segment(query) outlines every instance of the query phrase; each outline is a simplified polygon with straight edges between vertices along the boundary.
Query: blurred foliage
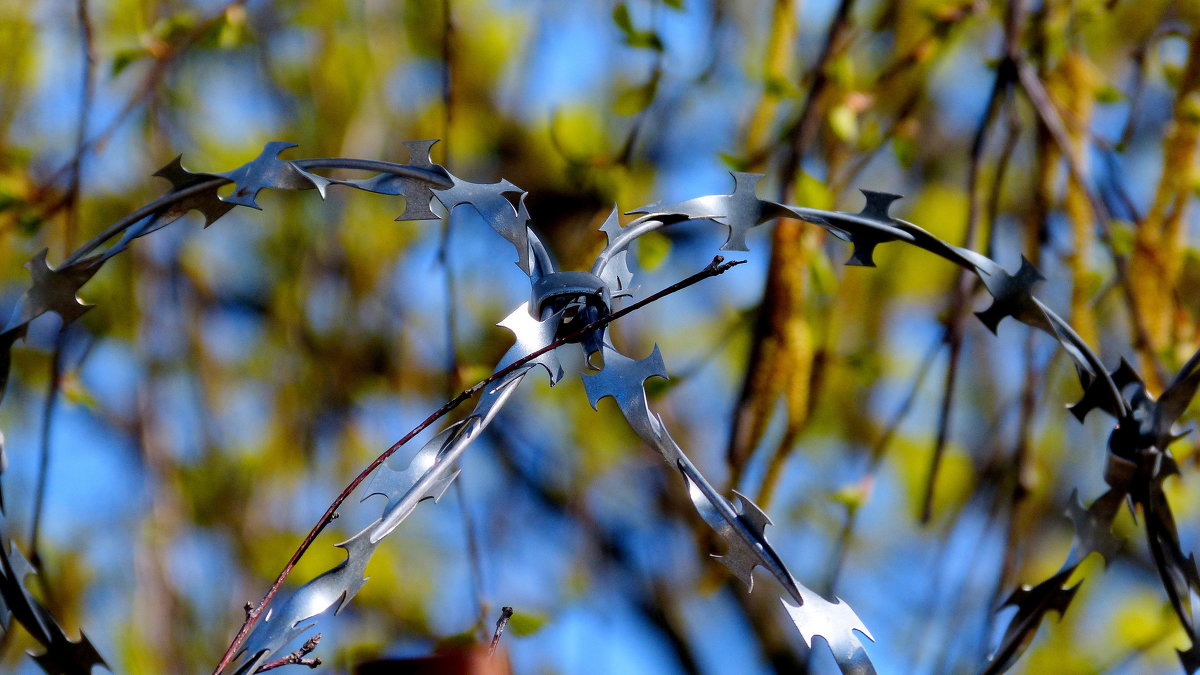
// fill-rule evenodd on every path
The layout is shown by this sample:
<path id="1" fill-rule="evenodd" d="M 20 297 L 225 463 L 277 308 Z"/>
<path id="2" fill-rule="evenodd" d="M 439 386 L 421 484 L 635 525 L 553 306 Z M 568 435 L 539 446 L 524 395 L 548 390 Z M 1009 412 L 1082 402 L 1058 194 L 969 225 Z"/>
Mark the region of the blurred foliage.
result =
<path id="1" fill-rule="evenodd" d="M 274 139 L 300 143 L 286 157 L 346 156 L 405 161 L 404 140 L 441 137 L 433 159 L 469 181 L 509 180 L 526 190 L 535 229 L 568 269 L 586 269 L 604 241 L 596 230 L 610 210 L 728 191 L 727 168 L 766 173 L 759 195 L 814 207 L 858 211 L 857 186 L 907 194 L 893 211 L 953 243 L 973 246 L 1014 269 L 1023 253 L 1048 277 L 1042 293 L 1114 366 L 1121 355 L 1137 363 L 1155 392 L 1200 342 L 1200 172 L 1200 5 L 1168 0 L 1045 0 L 1039 3 L 944 0 L 524 2 L 268 2 L 0 0 L 0 301 L 11 307 L 28 281 L 22 264 L 45 246 L 52 262 L 165 189 L 151 173 L 180 152 L 191 171 L 229 171 Z M 215 665 L 251 598 L 258 598 L 327 503 L 358 470 L 457 389 L 488 373 L 511 339 L 492 325 L 528 296 L 502 242 L 462 211 L 449 224 L 393 222 L 401 203 L 332 189 L 330 196 L 263 193 L 263 213 L 238 210 L 203 232 L 190 217 L 137 243 L 83 288 L 94 309 L 68 333 L 40 550 L 41 595 L 72 632 L 82 626 L 118 673 L 200 672 Z M 982 663 L 1008 615 L 992 611 L 1017 583 L 1037 581 L 1061 561 L 1070 529 L 1062 513 L 1074 486 L 1087 501 L 1101 492 L 1106 419 L 1079 425 L 1059 407 L 1080 394 L 1050 342 L 1006 321 L 996 339 L 968 315 L 977 302 L 952 269 L 899 244 L 879 249 L 877 270 L 841 267 L 848 250 L 809 225 L 782 222 L 750 236 L 752 264 L 624 320 L 613 329 L 626 352 L 643 355 L 658 341 L 674 379 L 653 395 L 704 472 L 774 508 L 773 541 L 800 577 L 851 602 L 879 641 L 869 649 L 881 672 L 965 672 Z M 321 650 L 335 669 L 374 653 L 419 654 L 456 635 L 488 636 L 501 604 L 517 610 L 505 639 L 519 672 L 795 672 L 808 660 L 775 608 L 729 584 L 688 501 L 607 404 L 592 412 L 576 379 L 550 390 L 533 384 L 464 462 L 463 487 L 416 514 L 373 559 L 366 588 L 331 626 Z M 1063 621 L 1046 623 L 1018 672 L 1171 672 L 1182 640 L 1136 526 L 1126 524 L 1124 552 L 1107 570 L 1089 569 L 1081 595 Z M 18 347 L 0 424 L 9 440 L 4 499 L 22 547 L 32 516 L 41 418 L 57 319 L 45 318 Z M 636 279 L 645 294 L 698 269 L 722 242 L 720 228 L 691 224 L 641 242 Z M 1174 446 L 1184 473 L 1170 492 L 1185 548 L 1200 542 L 1196 435 Z M 342 558 L 334 544 L 377 507 L 375 501 L 346 511 L 291 577 L 297 585 Z M 4 636 L 3 669 L 29 668 L 24 634 Z M 1047 92 L 1061 135 L 1032 102 L 1019 65 Z"/>

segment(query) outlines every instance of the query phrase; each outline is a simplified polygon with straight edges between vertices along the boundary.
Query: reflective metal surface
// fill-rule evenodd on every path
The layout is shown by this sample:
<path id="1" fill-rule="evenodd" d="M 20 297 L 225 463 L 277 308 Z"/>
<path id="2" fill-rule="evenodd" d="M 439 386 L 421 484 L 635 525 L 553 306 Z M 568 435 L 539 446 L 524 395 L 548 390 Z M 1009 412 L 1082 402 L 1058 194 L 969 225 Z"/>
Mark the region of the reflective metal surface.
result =
<path id="1" fill-rule="evenodd" d="M 614 209 L 601 228 L 608 242 L 589 272 L 556 272 L 551 256 L 532 229 L 523 191 L 507 181 L 487 184 L 465 182 L 429 160 L 434 141 L 412 141 L 409 165 L 354 159 L 284 160 L 278 155 L 293 144 L 272 142 L 251 162 L 226 173 L 191 173 L 176 159 L 155 174 L 171 182 L 168 194 L 111 226 L 53 268 L 42 251 L 27 264 L 32 280 L 0 335 L 0 398 L 6 385 L 12 346 L 33 319 L 47 311 L 60 315 L 64 328 L 89 309 L 76 296 L 108 258 L 124 250 L 130 241 L 168 225 L 189 210 L 199 210 L 207 226 L 236 206 L 259 208 L 256 197 L 264 188 L 326 192 L 332 184 L 405 198 L 401 219 L 437 218 L 430 201 L 437 199 L 447 212 L 467 204 L 516 249 L 518 266 L 530 277 L 531 300 L 500 321 L 517 339 L 496 370 L 552 342 L 574 311 L 604 317 L 612 301 L 635 293 L 627 252 L 643 234 L 689 220 L 712 220 L 729 231 L 723 250 L 745 250 L 748 230 L 776 218 L 795 218 L 818 225 L 853 247 L 847 264 L 871 266 L 876 246 L 897 241 L 928 251 L 976 275 L 993 302 L 977 316 L 994 333 L 1008 316 L 1039 330 L 1058 342 L 1074 364 L 1084 394 L 1071 410 L 1080 420 L 1092 409 L 1102 410 L 1117 420 L 1109 440 L 1105 477 L 1111 489 L 1086 508 L 1073 495 L 1068 513 L 1076 529 L 1075 546 L 1060 571 L 1039 584 L 1018 588 L 1007 601 L 1017 609 L 984 672 L 1002 672 L 1018 659 L 1046 612 L 1066 612 L 1078 588 L 1065 584 L 1084 557 L 1094 550 L 1111 559 L 1120 549 L 1111 526 L 1121 502 L 1140 507 L 1151 552 L 1169 599 L 1193 644 L 1179 655 L 1189 673 L 1200 665 L 1194 617 L 1200 610 L 1200 580 L 1193 557 L 1183 553 L 1161 482 L 1178 471 L 1167 446 L 1180 435 L 1175 424 L 1200 387 L 1200 353 L 1193 357 L 1156 401 L 1135 370 L 1124 361 L 1111 373 L 1072 328 L 1033 295 L 1042 277 L 1027 260 L 1013 274 L 982 254 L 948 244 L 916 225 L 895 218 L 888 212 L 898 195 L 864 190 L 866 205 L 858 214 L 781 204 L 756 197 L 759 174 L 734 173 L 734 192 L 638 209 L 639 217 L 622 227 Z M 724 549 L 713 554 L 753 592 L 755 568 L 762 568 L 806 644 L 822 636 L 844 674 L 875 672 L 859 637 L 872 637 L 858 615 L 840 598 L 829 601 L 797 582 L 765 536 L 771 519 L 747 497 L 734 491 L 728 499 L 711 485 L 675 441 L 645 395 L 644 381 L 668 372 L 657 345 L 645 359 L 632 359 L 611 346 L 601 328 L 585 348 L 602 356 L 603 367 L 582 379 L 591 405 L 611 397 L 632 429 L 680 475 L 700 516 L 722 539 Z M 506 375 L 483 393 L 471 416 L 434 436 L 401 469 L 385 463 L 363 492 L 386 497 L 376 520 L 339 546 L 345 550 L 345 560 L 274 605 L 254 629 L 234 669 L 245 674 L 307 633 L 323 614 L 337 613 L 365 583 L 364 571 L 373 551 L 422 501 L 439 498 L 458 474 L 457 459 L 495 416 L 533 367 L 545 368 L 553 385 L 565 375 L 557 354 L 552 351 Z M 102 661 L 84 637 L 73 643 L 22 586 L 30 566 L 10 542 L 0 513 L 0 595 L 9 616 L 21 623 L 46 649 L 43 666 L 52 672 L 81 672 Z M 313 172 L 332 168 L 374 171 L 375 176 L 353 180 L 328 178 Z M 231 182 L 233 193 L 221 199 L 217 190 Z M 96 254 L 106 242 L 119 236 L 115 244 Z"/>

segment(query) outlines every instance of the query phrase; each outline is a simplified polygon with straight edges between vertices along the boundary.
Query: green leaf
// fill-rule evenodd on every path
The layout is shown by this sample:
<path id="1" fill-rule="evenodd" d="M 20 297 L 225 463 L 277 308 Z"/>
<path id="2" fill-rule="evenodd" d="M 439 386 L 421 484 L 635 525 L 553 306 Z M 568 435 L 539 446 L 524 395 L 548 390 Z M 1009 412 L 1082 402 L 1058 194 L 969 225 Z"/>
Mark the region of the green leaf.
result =
<path id="1" fill-rule="evenodd" d="M 809 270 L 811 282 L 816 293 L 822 296 L 832 295 L 840 285 L 836 272 L 828 256 L 818 255 L 811 260 Z"/>
<path id="2" fill-rule="evenodd" d="M 849 511 L 854 511 L 864 504 L 869 496 L 871 486 L 869 481 L 865 480 L 854 483 L 845 485 L 836 491 L 829 495 L 831 501 L 845 506 Z"/>
<path id="3" fill-rule="evenodd" d="M 807 172 L 801 171 L 794 184 L 794 192 L 798 202 L 815 208 L 830 209 L 834 208 L 834 196 L 827 185 Z"/>
<path id="4" fill-rule="evenodd" d="M 1187 122 L 1191 124 L 1200 124 L 1200 92 L 1193 91 L 1187 94 L 1180 105 L 1180 117 Z"/>
<path id="5" fill-rule="evenodd" d="M 11 210 L 23 207 L 27 202 L 23 199 L 6 191 L 0 190 L 0 213 Z"/>
<path id="6" fill-rule="evenodd" d="M 24 212 L 17 219 L 17 226 L 19 231 L 25 235 L 32 235 L 38 232 L 42 227 L 44 220 L 40 215 L 30 212 Z"/>
<path id="7" fill-rule="evenodd" d="M 119 50 L 114 54 L 110 73 L 112 77 L 116 77 L 130 65 L 135 62 L 147 56 L 146 49 L 138 47 Z"/>
<path id="8" fill-rule="evenodd" d="M 240 46 L 246 42 L 248 35 L 245 11 L 241 6 L 235 6 L 226 11 L 218 31 L 217 44 L 221 49 L 233 49 Z"/>
<path id="9" fill-rule="evenodd" d="M 666 393 L 677 387 L 686 380 L 686 376 L 673 376 L 670 380 L 656 377 L 648 379 L 644 383 L 644 388 L 648 397 L 652 399 L 666 395 Z"/>
<path id="10" fill-rule="evenodd" d="M 614 22 L 620 30 L 626 34 L 632 33 L 634 29 L 627 5 L 623 2 L 618 4 L 613 8 L 612 18 Z"/>
<path id="11" fill-rule="evenodd" d="M 668 7 L 679 10 L 683 9 L 683 0 L 664 0 L 664 4 Z"/>
<path id="12" fill-rule="evenodd" d="M 660 52 L 664 51 L 664 45 L 660 37 L 656 31 L 650 30 L 636 30 L 626 34 L 625 43 L 631 47 L 651 49 Z"/>
<path id="13" fill-rule="evenodd" d="M 777 75 L 768 75 L 764 81 L 764 94 L 780 98 L 788 98 L 796 96 L 798 90 L 794 82 L 789 78 Z"/>
<path id="14" fill-rule="evenodd" d="M 892 140 L 892 149 L 899 164 L 906 169 L 911 168 L 915 160 L 917 153 L 917 147 L 915 141 L 911 136 L 905 135 L 895 135 Z"/>
<path id="15" fill-rule="evenodd" d="M 76 374 L 71 374 L 64 378 L 61 387 L 61 391 L 65 400 L 73 404 L 79 405 L 89 409 L 96 409 L 99 403 L 89 390 L 84 386 L 82 382 Z"/>
<path id="16" fill-rule="evenodd" d="M 835 107 L 830 111 L 828 121 L 831 129 L 840 140 L 847 143 L 853 143 L 858 137 L 858 122 L 856 113 L 847 105 L 842 104 Z"/>
<path id="17" fill-rule="evenodd" d="M 1122 102 L 1125 98 L 1125 94 L 1108 82 L 1096 88 L 1094 94 L 1095 100 L 1100 103 L 1107 104 Z"/>
<path id="18" fill-rule="evenodd" d="M 539 613 L 521 611 L 523 612 L 514 612 L 508 623 L 508 629 L 512 634 L 522 637 L 533 635 L 543 628 L 549 619 L 544 615 Z"/>
<path id="19" fill-rule="evenodd" d="M 1164 63 L 1162 67 L 1163 76 L 1170 87 L 1176 89 L 1178 88 L 1182 79 L 1183 69 L 1181 65 L 1173 63 Z"/>
<path id="20" fill-rule="evenodd" d="M 166 43 L 172 43 L 190 33 L 198 23 L 197 18 L 193 13 L 185 11 L 173 16 L 161 19 L 151 28 L 150 32 L 153 38 Z"/>
<path id="21" fill-rule="evenodd" d="M 624 35 L 623 41 L 627 46 L 650 49 L 661 52 L 664 48 L 661 38 L 655 30 L 640 30 L 635 27 L 628 9 L 625 3 L 620 3 L 613 9 L 612 18 L 614 22 Z"/>
<path id="22" fill-rule="evenodd" d="M 657 93 L 659 78 L 652 78 L 646 82 L 636 86 L 627 88 L 618 93 L 614 106 L 614 110 L 617 114 L 626 115 L 632 115 L 642 111 L 652 103 Z"/>

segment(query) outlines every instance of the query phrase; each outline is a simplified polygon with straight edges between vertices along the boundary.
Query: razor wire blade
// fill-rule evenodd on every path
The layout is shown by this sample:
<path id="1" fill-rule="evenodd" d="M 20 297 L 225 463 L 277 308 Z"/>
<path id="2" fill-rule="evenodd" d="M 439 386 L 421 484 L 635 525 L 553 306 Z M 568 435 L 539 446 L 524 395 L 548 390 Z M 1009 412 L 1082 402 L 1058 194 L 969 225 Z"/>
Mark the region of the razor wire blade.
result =
<path id="1" fill-rule="evenodd" d="M 438 218 L 431 206 L 436 199 L 447 211 L 468 204 L 515 250 L 517 264 L 530 280 L 531 297 L 501 322 L 516 338 L 497 371 L 578 328 L 610 314 L 615 299 L 636 293 L 628 258 L 629 247 L 644 234 L 685 221 L 713 221 L 729 230 L 722 250 L 746 250 L 746 232 L 777 218 L 797 219 L 819 226 L 853 247 L 847 265 L 874 266 L 875 247 L 896 240 L 928 251 L 975 275 L 993 302 L 977 316 L 993 333 L 1008 316 L 1043 332 L 1059 343 L 1074 364 L 1084 395 L 1070 410 L 1079 418 L 1098 408 L 1117 420 L 1108 444 L 1105 477 L 1111 489 L 1085 508 L 1073 494 L 1068 514 L 1076 528 L 1076 544 L 1060 572 L 1036 586 L 1018 588 L 1007 601 L 1018 609 L 983 672 L 1003 672 L 1019 658 L 1047 611 L 1065 612 L 1077 589 L 1064 584 L 1091 550 L 1111 558 L 1118 546 L 1110 527 L 1122 500 L 1143 507 L 1147 538 L 1167 594 L 1192 644 L 1179 655 L 1187 673 L 1200 668 L 1200 649 L 1193 617 L 1200 606 L 1200 580 L 1193 557 L 1183 553 L 1161 481 L 1179 471 L 1167 447 L 1179 435 L 1175 425 L 1200 385 L 1200 352 L 1193 356 L 1157 400 L 1150 396 L 1137 372 L 1124 361 L 1111 373 L 1075 331 L 1032 293 L 1041 276 L 1026 259 L 1014 274 L 982 254 L 946 243 L 920 227 L 889 215 L 897 195 L 865 190 L 866 206 L 858 213 L 806 208 L 760 199 L 755 192 L 762 175 L 734 172 L 734 192 L 665 205 L 656 203 L 628 213 L 639 216 L 622 227 L 614 209 L 601 228 L 608 242 L 589 271 L 556 270 L 551 254 L 532 229 L 523 190 L 506 181 L 488 184 L 466 182 L 430 160 L 431 141 L 409 141 L 410 164 L 343 158 L 285 160 L 278 157 L 293 144 L 270 142 L 256 159 L 230 172 L 189 173 L 177 158 L 156 174 L 172 184 L 167 194 L 117 222 L 76 250 L 58 267 L 49 266 L 44 249 L 27 263 L 32 282 L 0 334 L 0 402 L 7 382 L 12 347 L 35 318 L 50 311 L 58 315 L 64 328 L 90 309 L 76 298 L 79 290 L 110 259 L 136 239 L 161 229 L 193 209 L 202 213 L 206 227 L 236 206 L 259 208 L 256 199 L 262 189 L 326 191 L 335 185 L 406 199 L 399 221 Z M 747 497 L 735 491 L 730 499 L 714 489 L 671 436 L 662 417 L 651 409 L 644 387 L 646 379 L 668 375 L 658 346 L 645 359 L 633 359 L 611 345 L 606 324 L 577 340 L 593 373 L 583 379 L 589 403 L 612 397 L 632 430 L 680 474 L 698 514 L 725 543 L 717 559 L 753 591 L 755 568 L 761 567 L 773 581 L 786 612 L 809 647 L 817 636 L 824 639 L 843 673 L 875 673 L 859 635 L 872 638 L 866 626 L 845 601 L 827 600 L 797 581 L 764 535 L 771 519 Z M 379 494 L 387 500 L 376 520 L 341 544 L 346 560 L 266 608 L 238 654 L 231 672 L 251 673 L 328 614 L 337 614 L 365 583 L 364 570 L 375 548 L 425 499 L 438 500 L 458 474 L 457 459 L 492 421 L 533 367 L 543 367 L 554 385 L 564 374 L 554 349 L 503 376 L 484 391 L 471 415 L 431 438 L 402 469 L 386 463 L 376 471 L 363 499 Z M 0 526 L 0 596 L 11 614 L 47 649 L 38 662 L 52 672 L 43 659 L 66 659 L 62 672 L 86 672 L 103 662 L 85 637 L 73 643 L 22 585 L 30 568 Z M 331 179 L 315 172 L 335 168 L 374 172 L 368 179 Z M 234 192 L 222 198 L 217 190 L 231 183 Z"/>

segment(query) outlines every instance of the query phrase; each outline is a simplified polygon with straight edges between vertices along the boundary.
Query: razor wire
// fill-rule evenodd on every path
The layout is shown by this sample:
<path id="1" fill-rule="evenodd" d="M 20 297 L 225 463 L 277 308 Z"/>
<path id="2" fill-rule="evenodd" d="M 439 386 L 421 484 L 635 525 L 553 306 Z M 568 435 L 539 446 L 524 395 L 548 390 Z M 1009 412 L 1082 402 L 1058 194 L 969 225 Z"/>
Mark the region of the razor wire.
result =
<path id="1" fill-rule="evenodd" d="M 755 226 L 783 217 L 817 225 L 853 247 L 847 265 L 874 266 L 873 251 L 879 245 L 897 240 L 927 251 L 975 275 L 993 302 L 976 316 L 994 333 L 1007 316 L 1050 335 L 1071 359 L 1084 394 L 1070 409 L 1079 420 L 1096 408 L 1117 420 L 1107 443 L 1105 479 L 1110 489 L 1085 508 L 1073 494 L 1068 513 L 1075 527 L 1075 543 L 1061 571 L 1037 585 L 1019 587 L 1007 601 L 1018 609 L 982 672 L 1002 673 L 1020 658 L 1048 611 L 1065 612 L 1079 587 L 1066 585 L 1085 556 L 1096 550 L 1110 560 L 1119 546 L 1110 528 L 1122 501 L 1143 511 L 1147 541 L 1166 594 L 1192 645 L 1178 653 L 1186 673 L 1200 668 L 1196 618 L 1200 611 L 1200 579 L 1193 556 L 1183 552 L 1162 483 L 1179 470 L 1167 446 L 1181 436 L 1175 425 L 1200 386 L 1200 351 L 1188 361 L 1157 400 L 1151 396 L 1137 372 L 1124 361 L 1112 372 L 1070 326 L 1032 293 L 1042 276 L 1025 258 L 1014 274 L 980 253 L 946 243 L 918 226 L 889 215 L 897 195 L 863 190 L 867 205 L 855 214 L 782 204 L 756 197 L 759 174 L 733 172 L 734 192 L 629 211 L 638 217 L 622 227 L 614 210 L 601 228 L 608 242 L 589 271 L 557 271 L 551 255 L 530 226 L 524 191 L 507 181 L 487 184 L 464 181 L 429 159 L 434 141 L 408 141 L 409 164 L 345 158 L 283 160 L 278 156 L 294 144 L 270 142 L 253 161 L 226 173 L 192 173 L 177 158 L 155 174 L 171 182 L 170 192 L 103 230 L 52 269 L 43 249 L 26 264 L 32 280 L 0 335 L 0 402 L 11 366 L 11 348 L 35 318 L 50 311 L 60 316 L 62 330 L 88 310 L 76 293 L 107 261 L 137 239 L 170 224 L 191 210 L 200 211 L 207 226 L 238 205 L 258 209 L 256 198 L 262 189 L 326 191 L 333 184 L 406 199 L 400 220 L 435 219 L 434 198 L 448 211 L 468 204 L 516 250 L 517 264 L 530 279 L 531 297 L 500 322 L 516 339 L 497 367 L 497 373 L 557 339 L 611 315 L 615 299 L 635 294 L 627 252 L 642 235 L 685 221 L 713 221 L 729 230 L 722 250 L 747 251 L 745 233 Z M 874 638 L 847 602 L 826 599 L 797 581 L 764 535 L 771 519 L 744 494 L 725 496 L 713 487 L 671 436 L 662 417 L 651 409 L 644 387 L 647 378 L 668 376 L 657 344 L 647 358 L 633 359 L 613 346 L 604 324 L 577 339 L 587 358 L 583 381 L 590 404 L 612 397 L 631 429 L 679 473 L 701 518 L 725 543 L 718 559 L 752 591 L 754 569 L 761 566 L 774 581 L 781 603 L 807 645 L 823 637 L 843 673 L 867 674 L 876 672 L 859 637 Z M 495 417 L 531 370 L 540 365 L 554 385 L 564 376 L 556 349 L 506 372 L 484 390 L 472 414 L 433 436 L 402 469 L 387 461 L 373 476 L 363 499 L 378 494 L 387 499 L 378 518 L 344 542 L 345 560 L 267 608 L 240 645 L 236 638 L 232 673 L 249 674 L 330 614 L 337 614 L 365 583 L 363 574 L 374 549 L 425 499 L 437 500 L 458 475 L 457 460 Z M 0 521 L 0 596 L 5 603 L 4 626 L 13 617 L 47 650 L 37 661 L 49 672 L 86 672 L 103 661 L 84 636 L 72 642 L 23 586 L 30 567 L 12 543 Z M 314 172 L 328 168 L 374 172 L 366 179 L 338 180 Z M 221 197 L 217 189 L 233 183 L 233 193 Z"/>

